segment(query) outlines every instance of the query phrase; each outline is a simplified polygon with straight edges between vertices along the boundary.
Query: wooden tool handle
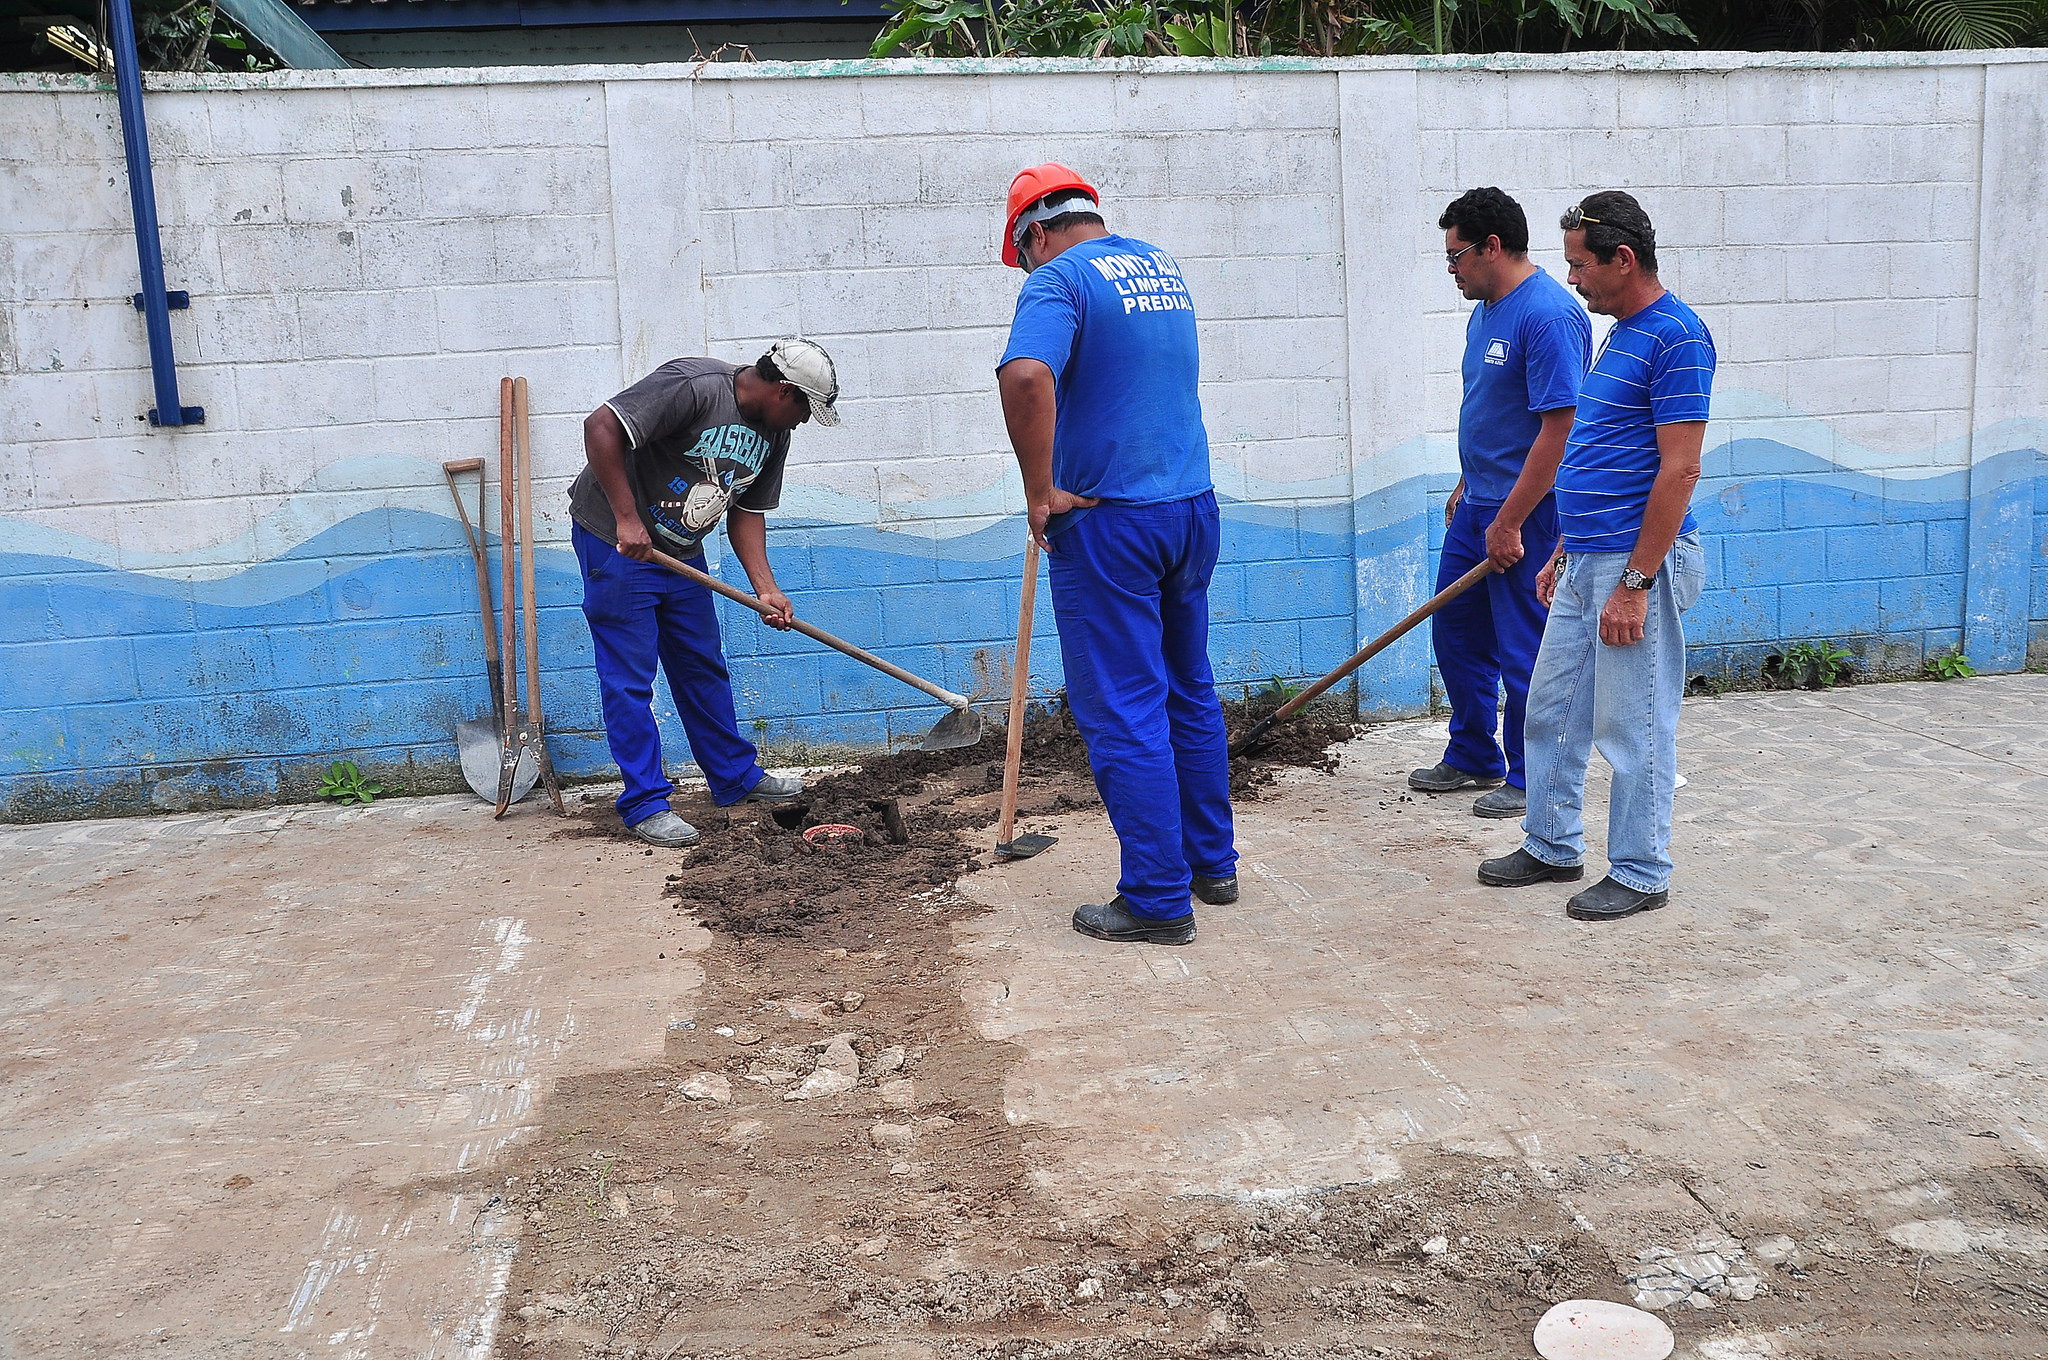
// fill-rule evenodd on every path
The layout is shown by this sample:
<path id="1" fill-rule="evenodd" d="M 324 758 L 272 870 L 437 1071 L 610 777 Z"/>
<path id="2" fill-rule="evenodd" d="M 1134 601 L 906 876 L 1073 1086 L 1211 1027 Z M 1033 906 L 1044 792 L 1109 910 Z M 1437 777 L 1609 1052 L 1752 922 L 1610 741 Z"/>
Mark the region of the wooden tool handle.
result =
<path id="1" fill-rule="evenodd" d="M 1029 681 L 1029 664 L 1039 552 L 1036 540 L 1027 534 L 1017 640 L 1013 662 L 1012 693 L 1009 707 L 1003 791 L 997 845 L 1007 845 L 1012 839 L 1021 773 L 1021 759 Z"/>
<path id="2" fill-rule="evenodd" d="M 965 710 L 971 706 L 969 700 L 905 670 L 800 619 L 792 619 L 792 629 L 921 691 L 956 709 Z M 764 616 L 771 612 L 758 598 L 739 590 L 656 549 L 651 549 L 648 559 Z"/>
<path id="3" fill-rule="evenodd" d="M 1251 748 L 1274 725 L 1292 716 L 1453 599 L 1496 570 L 1489 559 L 1478 564 L 1353 656 L 1260 721 L 1228 747 L 1228 752 L 1233 758 Z"/>
<path id="4" fill-rule="evenodd" d="M 539 680 L 537 613 L 533 551 L 531 451 L 527 379 L 518 376 L 513 383 L 513 404 L 517 461 L 521 583 L 526 671 L 526 706 L 528 717 L 537 724 L 543 717 Z"/>
<path id="5" fill-rule="evenodd" d="M 1291 699 L 1272 715 L 1275 721 L 1290 717 L 1400 638 L 1452 600 L 1498 569 L 1488 560 L 1481 562 L 1335 669 Z"/>
<path id="6" fill-rule="evenodd" d="M 515 619 L 514 546 L 515 541 L 513 379 L 501 378 L 500 483 L 501 596 L 502 622 L 499 631 L 503 689 L 504 731 L 509 734 L 517 723 L 517 670 L 514 654 Z"/>
<path id="7" fill-rule="evenodd" d="M 471 553 L 478 586 L 487 672 L 490 678 L 491 701 L 495 706 L 501 702 L 499 679 L 499 654 L 495 613 L 491 599 L 485 528 L 486 496 L 486 462 L 481 458 L 443 462 L 444 477 L 451 491 Z M 458 475 L 472 472 L 479 476 L 477 524 L 471 525 L 456 479 Z"/>

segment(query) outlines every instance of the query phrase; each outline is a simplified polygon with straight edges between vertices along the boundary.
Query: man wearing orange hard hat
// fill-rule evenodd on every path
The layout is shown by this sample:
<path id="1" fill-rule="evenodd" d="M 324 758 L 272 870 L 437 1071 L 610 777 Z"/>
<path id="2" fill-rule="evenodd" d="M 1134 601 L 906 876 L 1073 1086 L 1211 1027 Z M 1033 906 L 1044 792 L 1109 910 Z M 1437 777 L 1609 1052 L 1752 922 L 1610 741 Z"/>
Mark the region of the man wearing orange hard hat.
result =
<path id="1" fill-rule="evenodd" d="M 1198 394 L 1199 368 L 1195 315 L 1179 266 L 1164 249 L 1108 231 L 1095 189 L 1065 165 L 1045 164 L 1020 172 L 1010 187 L 1001 258 L 1027 273 L 997 376 L 1006 423 L 1022 474 L 1032 535 L 1046 552 L 1069 703 L 1121 849 L 1121 876 L 1112 902 L 1079 906 L 1073 927 L 1085 935 L 1116 941 L 1187 944 L 1196 934 L 1191 895 L 1212 906 L 1236 901 L 1238 893 L 1225 729 L 1208 656 L 1208 588 L 1218 555 L 1220 524 Z"/>

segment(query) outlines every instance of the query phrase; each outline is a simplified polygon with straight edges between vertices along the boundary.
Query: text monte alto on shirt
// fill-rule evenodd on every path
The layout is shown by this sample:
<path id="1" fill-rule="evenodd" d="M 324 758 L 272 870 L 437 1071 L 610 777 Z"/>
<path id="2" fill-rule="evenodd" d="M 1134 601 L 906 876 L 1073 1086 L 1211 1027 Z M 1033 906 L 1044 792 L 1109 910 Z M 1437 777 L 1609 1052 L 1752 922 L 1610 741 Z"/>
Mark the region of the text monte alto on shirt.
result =
<path id="1" fill-rule="evenodd" d="M 1148 259 L 1128 252 L 1093 257 L 1087 261 L 1124 299 L 1124 312 L 1193 310 L 1176 262 L 1164 252 L 1153 252 Z"/>

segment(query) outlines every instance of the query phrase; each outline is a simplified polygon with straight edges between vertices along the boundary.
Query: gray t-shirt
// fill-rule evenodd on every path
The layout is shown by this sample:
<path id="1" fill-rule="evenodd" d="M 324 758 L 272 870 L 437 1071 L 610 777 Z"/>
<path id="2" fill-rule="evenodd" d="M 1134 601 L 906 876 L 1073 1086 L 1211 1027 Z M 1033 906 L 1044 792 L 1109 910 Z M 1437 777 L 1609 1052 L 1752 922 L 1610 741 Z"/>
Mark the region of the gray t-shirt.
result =
<path id="1" fill-rule="evenodd" d="M 705 493 L 716 488 L 730 493 L 732 505 L 761 513 L 778 506 L 790 434 L 749 423 L 738 408 L 734 386 L 737 366 L 710 358 L 677 358 L 665 364 L 606 403 L 620 419 L 631 447 L 626 474 L 645 526 L 657 549 L 692 557 L 718 520 L 715 513 L 704 523 L 704 506 L 718 504 Z M 586 466 L 569 488 L 570 508 L 575 521 L 612 544 L 618 542 L 615 516 L 593 469 Z M 692 498 L 692 488 L 712 484 Z"/>

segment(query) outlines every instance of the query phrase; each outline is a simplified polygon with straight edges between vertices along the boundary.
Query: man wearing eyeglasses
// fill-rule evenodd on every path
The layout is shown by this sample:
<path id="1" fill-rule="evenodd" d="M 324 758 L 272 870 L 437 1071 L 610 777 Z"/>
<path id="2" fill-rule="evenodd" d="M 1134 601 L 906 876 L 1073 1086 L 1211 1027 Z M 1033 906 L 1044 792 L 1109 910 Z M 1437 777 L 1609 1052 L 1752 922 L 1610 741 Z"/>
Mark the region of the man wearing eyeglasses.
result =
<path id="1" fill-rule="evenodd" d="M 704 570 L 702 543 L 724 518 L 728 538 L 773 628 L 789 629 L 794 609 L 776 581 L 765 550 L 765 512 L 778 505 L 792 429 L 808 421 L 837 427 L 837 379 L 829 354 L 807 338 L 779 339 L 755 364 L 739 366 L 708 358 L 673 359 L 596 409 L 583 423 L 587 465 L 570 487 L 571 538 L 584 581 L 583 609 L 590 629 L 608 744 L 625 780 L 616 810 L 633 835 L 659 848 L 694 845 L 700 834 L 669 807 L 672 785 L 664 770 L 660 736 L 650 703 L 658 660 L 696 761 L 716 802 L 787 801 L 804 791 L 801 779 L 763 772 L 756 748 L 739 730 L 711 592 L 650 560 L 656 549 Z"/>
<path id="2" fill-rule="evenodd" d="M 1702 319 L 1658 282 L 1655 228 L 1637 201 L 1622 191 L 1592 193 L 1561 218 L 1570 281 L 1593 311 L 1616 318 L 1587 377 L 1556 482 L 1560 545 L 1538 578 L 1538 592 L 1550 611 L 1532 678 L 1526 725 L 1528 804 L 1522 848 L 1479 865 L 1482 883 L 1510 887 L 1583 877 L 1583 790 L 1591 748 L 1596 743 L 1612 768 L 1606 877 L 1568 900 L 1567 913 L 1577 920 L 1612 920 L 1666 905 L 1672 864 L 1669 849 L 1676 770 L 1676 733 L 1685 677 L 1685 644 L 1680 614 L 1696 600 L 1704 581 L 1704 556 L 1689 502 L 1699 474 L 1717 352 Z"/>
<path id="3" fill-rule="evenodd" d="M 1488 558 L 1500 571 L 1441 609 L 1432 619 L 1433 646 L 1451 712 L 1448 747 L 1435 768 L 1411 772 L 1409 787 L 1436 794 L 1468 787 L 1485 789 L 1472 808 L 1482 818 L 1520 818 L 1526 809 L 1523 728 L 1530 676 L 1542 637 L 1546 611 L 1537 598 L 1536 576 L 1554 551 L 1557 515 L 1551 490 L 1591 353 L 1591 330 L 1585 308 L 1528 257 L 1528 225 L 1521 205 L 1498 188 L 1476 188 L 1452 202 L 1440 218 L 1449 272 L 1462 295 L 1478 302 L 1468 322 L 1458 436 L 1461 477 L 1448 502 L 1437 589 L 1443 589 Z M 1505 714 L 1496 698 L 1505 690 Z"/>

